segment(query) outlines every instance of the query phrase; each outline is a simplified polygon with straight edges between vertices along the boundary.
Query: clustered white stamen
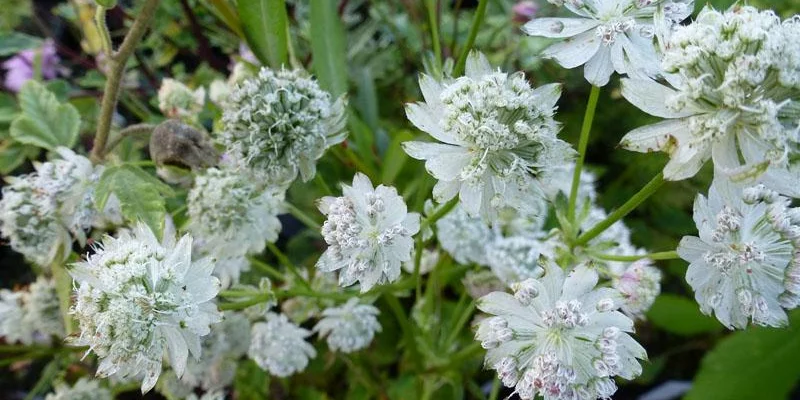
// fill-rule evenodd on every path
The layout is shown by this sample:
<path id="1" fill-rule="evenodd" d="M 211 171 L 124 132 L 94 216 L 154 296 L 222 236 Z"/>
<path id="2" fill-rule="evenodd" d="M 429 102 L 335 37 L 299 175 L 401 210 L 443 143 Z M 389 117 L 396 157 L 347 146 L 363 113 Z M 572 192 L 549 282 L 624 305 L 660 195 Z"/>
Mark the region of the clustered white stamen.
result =
<path id="1" fill-rule="evenodd" d="M 421 75 L 420 84 L 425 101 L 407 105 L 407 116 L 414 125 L 442 143 L 432 143 L 412 141 L 403 143 L 404 149 L 411 157 L 425 161 L 428 172 L 439 181 L 434 188 L 435 201 L 442 203 L 458 195 L 465 210 L 471 215 L 480 215 L 488 220 L 494 220 L 498 212 L 507 207 L 518 209 L 529 215 L 531 206 L 537 203 L 532 198 L 543 197 L 541 182 L 553 166 L 563 164 L 575 154 L 569 145 L 556 137 L 559 127 L 553 118 L 556 102 L 560 95 L 560 85 L 553 84 L 533 89 L 521 73 L 509 74 L 494 70 L 483 55 L 474 52 L 468 57 L 465 76 L 454 79 L 448 78 L 438 82 L 428 75 Z"/>
<path id="2" fill-rule="evenodd" d="M 566 277 L 560 266 L 547 261 L 543 266 L 546 274 L 540 279 L 529 279 L 514 285 L 514 295 L 496 291 L 480 299 L 477 307 L 492 316 L 480 322 L 476 337 L 487 350 L 485 365 L 495 369 L 505 386 L 512 387 L 522 400 L 530 400 L 542 395 L 543 399 L 585 399 L 608 398 L 616 392 L 615 375 L 630 380 L 642 373 L 638 360 L 646 357 L 645 350 L 627 334 L 633 331 L 633 321 L 618 311 L 620 296 L 616 289 L 596 287 L 599 278 L 596 272 L 582 265 L 575 267 Z"/>
<path id="3" fill-rule="evenodd" d="M 220 139 L 227 149 L 254 171 L 261 173 L 268 183 L 278 185 L 290 184 L 299 173 L 304 181 L 310 180 L 316 173 L 316 162 L 328 148 L 343 141 L 347 135 L 344 130 L 345 118 L 345 101 L 341 98 L 333 102 L 329 93 L 322 90 L 316 82 L 300 70 L 286 70 L 274 71 L 263 67 L 257 75 L 238 83 L 226 100 L 222 122 L 224 129 Z"/>
<path id="4" fill-rule="evenodd" d="M 218 260 L 214 272 L 221 280 L 224 287 L 237 283 L 241 272 L 249 269 L 249 263 L 245 256 L 263 251 L 267 242 L 275 242 L 281 229 L 281 224 L 277 216 L 281 212 L 284 194 L 282 190 L 276 191 L 263 188 L 248 173 L 230 168 L 211 168 L 195 178 L 195 183 L 187 198 L 188 214 L 190 218 L 188 229 L 194 238 L 196 247 L 201 253 L 213 256 Z"/>
<path id="5" fill-rule="evenodd" d="M 316 351 L 313 346 L 303 340 L 312 334 L 311 332 L 294 324 L 283 314 L 267 313 L 266 322 L 258 322 L 252 325 L 251 339 L 248 356 L 256 362 L 261 368 L 278 377 L 286 377 L 303 370 L 307 367 L 310 358 L 316 357 Z"/>
<path id="6" fill-rule="evenodd" d="M 577 16 L 577 18 L 535 18 L 523 26 L 523 31 L 530 35 L 564 40 L 551 46 L 543 52 L 543 56 L 554 59 L 564 68 L 574 68 L 585 64 L 584 73 L 586 80 L 596 86 L 605 86 L 614 72 L 631 76 L 646 76 L 655 77 L 660 75 L 659 56 L 655 45 L 656 27 L 663 24 L 670 26 L 687 18 L 693 10 L 693 0 L 645 0 L 571 1 L 553 0 L 549 2 L 566 8 Z"/>
<path id="7" fill-rule="evenodd" d="M 100 385 L 99 381 L 85 378 L 81 378 L 71 387 L 63 383 L 57 384 L 54 389 L 54 392 L 46 395 L 44 400 L 112 400 L 114 397 L 109 389 Z"/>
<path id="8" fill-rule="evenodd" d="M 198 114 L 201 112 L 205 104 L 205 89 L 201 87 L 193 91 L 181 82 L 177 80 L 169 78 L 163 79 L 157 95 L 160 109 L 164 115 L 170 118 L 176 118 L 184 120 L 188 122 L 196 122 Z"/>
<path id="9" fill-rule="evenodd" d="M 612 284 L 623 295 L 623 303 L 621 309 L 623 312 L 633 318 L 643 318 L 645 312 L 650 309 L 656 298 L 661 293 L 661 272 L 656 268 L 651 266 L 651 261 L 647 259 L 643 259 L 629 265 L 621 275 L 613 277 Z"/>
<path id="10" fill-rule="evenodd" d="M 358 281 L 363 293 L 376 285 L 397 280 L 401 273 L 401 264 L 411 259 L 411 255 L 414 245 L 412 236 L 418 232 L 420 227 L 419 214 L 407 212 L 406 204 L 394 188 L 380 185 L 376 189 L 364 174 L 358 173 L 354 177 L 352 186 L 343 185 L 343 197 L 323 197 L 318 204 L 319 210 L 328 217 L 322 227 L 322 234 L 328 247 L 315 266 L 322 272 L 330 272 L 339 270 L 339 285 L 348 286 Z"/>
<path id="11" fill-rule="evenodd" d="M 695 297 L 704 313 L 713 313 L 726 327 L 743 329 L 750 323 L 768 326 L 785 326 L 788 322 L 785 310 L 794 309 L 800 304 L 800 209 L 790 207 L 790 200 L 761 185 L 743 189 L 724 179 L 716 179 L 709 190 L 708 198 L 699 195 L 694 204 L 694 218 L 699 230 L 699 237 L 689 236 L 683 238 L 678 248 L 679 255 L 690 264 L 685 278 L 695 291 Z"/>
<path id="12" fill-rule="evenodd" d="M 381 312 L 375 307 L 368 304 L 360 304 L 358 298 L 351 298 L 344 305 L 325 309 L 322 313 L 322 318 L 315 326 L 313 330 L 321 337 L 327 337 L 327 343 L 331 350 L 349 353 L 366 348 L 372 341 L 376 332 L 381 332 L 381 327 L 376 317 Z"/>
<path id="13" fill-rule="evenodd" d="M 8 343 L 20 342 L 27 345 L 37 342 L 48 344 L 52 342 L 53 336 L 60 339 L 65 336 L 65 332 L 54 281 L 41 276 L 25 290 L 19 291 L 12 291 L 5 289 L 0 289 L 0 336 Z"/>
<path id="14" fill-rule="evenodd" d="M 40 266 L 47 266 L 58 258 L 67 259 L 73 236 L 82 244 L 86 242 L 85 232 L 94 222 L 96 214 L 93 210 L 93 185 L 102 169 L 95 169 L 87 158 L 76 154 L 68 149 L 62 147 L 55 150 L 62 158 L 36 165 L 36 172 L 19 177 L 7 178 L 9 184 L 2 189 L 3 196 L 0 202 L 0 231 L 9 241 L 13 249 Z"/>
<path id="15" fill-rule="evenodd" d="M 219 321 L 222 316 L 211 301 L 219 291 L 219 281 L 212 276 L 213 265 L 208 258 L 192 261 L 192 239 L 187 235 L 176 241 L 172 228 L 165 229 L 163 241 L 159 241 L 146 225 L 140 223 L 132 231 L 122 231 L 117 238 L 106 236 L 93 254 L 84 261 L 74 264 L 70 270 L 77 287 L 72 313 L 80 325 L 80 335 L 71 342 L 77 346 L 87 346 L 100 360 L 96 375 L 105 377 L 116 374 L 122 377 L 143 375 L 142 392 L 150 391 L 161 373 L 163 353 L 168 352 L 171 367 L 179 377 L 183 375 L 189 352 L 197 359 L 201 351 L 200 337 L 210 333 L 210 325 Z"/>
<path id="16" fill-rule="evenodd" d="M 800 21 L 795 18 L 783 22 L 771 11 L 760 11 L 751 7 L 736 5 L 724 13 L 705 7 L 694 23 L 676 28 L 667 39 L 663 63 L 671 88 L 649 80 L 636 79 L 623 82 L 623 94 L 631 103 L 648 113 L 668 120 L 639 128 L 627 134 L 622 141 L 623 147 L 640 152 L 661 151 L 669 153 L 670 161 L 663 171 L 667 179 L 678 180 L 694 176 L 707 160 L 712 159 L 716 168 L 738 181 L 759 178 L 781 193 L 794 196 L 800 195 L 796 182 L 800 173 L 789 171 L 788 157 L 797 153 L 800 142 L 800 74 L 797 61 L 800 57 Z"/>

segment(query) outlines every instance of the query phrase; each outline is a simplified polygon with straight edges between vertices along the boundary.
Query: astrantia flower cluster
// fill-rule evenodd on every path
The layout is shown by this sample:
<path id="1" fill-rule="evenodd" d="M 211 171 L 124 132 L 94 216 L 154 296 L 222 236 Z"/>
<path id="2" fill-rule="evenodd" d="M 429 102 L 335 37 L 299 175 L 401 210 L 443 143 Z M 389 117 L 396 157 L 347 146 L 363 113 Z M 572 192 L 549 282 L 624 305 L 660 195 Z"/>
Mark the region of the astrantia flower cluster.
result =
<path id="1" fill-rule="evenodd" d="M 87 346 L 101 359 L 96 374 L 102 378 L 117 373 L 120 377 L 143 375 L 142 392 L 150 391 L 161 373 L 163 353 L 168 352 L 171 367 L 179 377 L 183 375 L 189 353 L 196 358 L 200 356 L 201 348 L 200 337 L 210 333 L 210 325 L 219 321 L 221 316 L 212 300 L 219 291 L 219 281 L 211 275 L 214 266 L 209 259 L 192 260 L 192 238 L 186 235 L 177 241 L 171 229 L 166 229 L 161 243 L 145 224 L 140 224 L 130 231 L 122 231 L 117 238 L 106 236 L 93 254 L 84 261 L 74 264 L 70 271 L 77 285 L 76 297 L 72 313 L 80 325 L 80 335 L 71 342 L 78 346 Z"/>
<path id="2" fill-rule="evenodd" d="M 266 317 L 266 322 L 258 322 L 252 325 L 250 348 L 247 355 L 262 368 L 271 374 L 280 377 L 286 377 L 303 370 L 307 367 L 309 359 L 316 357 L 316 351 L 312 345 L 305 341 L 311 332 L 294 324 L 284 315 L 269 312 Z"/>
<path id="3" fill-rule="evenodd" d="M 39 265 L 46 266 L 59 258 L 66 259 L 73 236 L 83 244 L 85 240 L 85 230 L 91 226 L 95 216 L 93 209 L 93 184 L 101 170 L 94 168 L 88 159 L 62 147 L 56 150 L 62 158 L 36 165 L 36 172 L 23 176 L 8 178 L 9 184 L 3 188 L 3 196 L 0 202 L 0 231 L 9 241 L 13 249 Z"/>
<path id="4" fill-rule="evenodd" d="M 545 399 L 583 399 L 610 398 L 617 390 L 613 377 L 632 379 L 640 374 L 642 370 L 638 360 L 646 357 L 645 351 L 628 333 L 633 331 L 633 321 L 618 311 L 620 300 L 619 292 L 611 288 L 597 287 L 598 277 L 596 272 L 582 265 L 575 267 L 568 275 L 556 264 L 548 262 L 543 265 L 545 272 L 541 279 L 529 279 L 514 285 L 514 295 L 496 291 L 480 299 L 477 307 L 491 316 L 480 322 L 476 337 L 487 351 L 485 365 L 496 370 L 504 385 L 512 388 L 521 399 L 528 400 L 541 396 Z"/>
<path id="5" fill-rule="evenodd" d="M 699 194 L 694 204 L 694 219 L 699 231 L 699 237 L 689 236 L 683 238 L 678 248 L 679 255 L 690 264 L 685 278 L 695 291 L 695 297 L 702 311 L 707 314 L 713 313 L 728 328 L 744 328 L 750 323 L 768 326 L 782 326 L 789 323 L 784 309 L 795 309 L 800 303 L 800 209 L 790 207 L 790 200 L 761 185 L 742 189 L 723 179 L 717 179 L 709 190 L 708 199 Z"/>
<path id="6" fill-rule="evenodd" d="M 327 343 L 331 350 L 349 353 L 366 348 L 372 341 L 376 332 L 381 332 L 381 327 L 376 317 L 380 312 L 376 307 L 366 304 L 360 304 L 358 298 L 351 298 L 344 305 L 325 309 L 322 313 L 322 319 L 315 325 L 314 330 L 321 337 L 327 337 Z"/>
<path id="7" fill-rule="evenodd" d="M 796 182 L 799 175 L 792 175 L 787 171 L 788 156 L 797 152 L 800 141 L 800 76 L 797 63 L 800 58 L 800 23 L 796 18 L 783 22 L 771 11 L 759 11 L 751 7 L 735 6 L 724 13 L 705 7 L 693 24 L 676 28 L 667 41 L 663 64 L 664 69 L 672 75 L 667 78 L 672 88 L 649 80 L 630 80 L 623 83 L 623 95 L 633 104 L 648 113 L 669 120 L 633 130 L 622 139 L 622 146 L 639 152 L 662 151 L 669 153 L 670 161 L 663 171 L 667 179 L 678 180 L 693 177 L 708 159 L 712 159 L 716 168 L 738 181 L 757 177 L 769 170 L 762 178 L 765 184 L 780 192 L 795 196 L 800 195 Z"/>
<path id="8" fill-rule="evenodd" d="M 407 105 L 407 117 L 414 125 L 442 143 L 432 143 L 412 141 L 403 143 L 405 151 L 413 158 L 425 160 L 427 170 L 438 181 L 434 189 L 434 197 L 437 202 L 444 202 L 458 195 L 463 208 L 471 215 L 480 215 L 488 220 L 493 220 L 499 211 L 507 207 L 531 213 L 532 198 L 543 197 L 540 180 L 545 178 L 550 168 L 563 164 L 572 157 L 573 151 L 568 144 L 557 138 L 558 125 L 553 118 L 556 102 L 560 95 L 560 85 L 553 84 L 533 89 L 521 73 L 509 74 L 494 70 L 482 54 L 472 52 L 467 59 L 466 76 L 438 81 L 428 75 L 421 75 L 420 86 L 426 102 Z"/>
<path id="9" fill-rule="evenodd" d="M 71 387 L 63 383 L 55 385 L 55 391 L 45 396 L 45 400 L 112 400 L 114 397 L 109 389 L 101 386 L 99 381 L 81 378 Z"/>
<path id="10" fill-rule="evenodd" d="M 600 1 L 568 0 L 547 0 L 551 3 L 564 7 L 579 17 L 575 18 L 536 18 L 523 26 L 523 31 L 532 36 L 538 36 L 565 40 L 554 44 L 544 51 L 543 56 L 554 59 L 564 68 L 574 68 L 585 64 L 584 73 L 586 80 L 596 86 L 605 86 L 613 73 L 656 77 L 660 74 L 659 57 L 655 44 L 655 24 L 672 24 L 680 22 L 690 15 L 693 9 L 693 0 L 604 0 Z M 663 7 L 663 14 L 656 13 L 659 7 Z M 665 21 L 653 21 L 660 17 Z"/>
<path id="11" fill-rule="evenodd" d="M 397 280 L 401 273 L 401 263 L 410 260 L 414 244 L 412 237 L 420 230 L 420 214 L 407 212 L 407 207 L 403 199 L 394 188 L 380 185 L 375 189 L 366 174 L 357 173 L 354 177 L 352 186 L 343 185 L 343 197 L 323 197 L 318 204 L 319 210 L 328 217 L 322 228 L 322 234 L 328 247 L 315 266 L 322 272 L 330 272 L 339 270 L 339 284 L 347 287 L 359 281 L 362 293 L 376 285 Z"/>
<path id="12" fill-rule="evenodd" d="M 651 261 L 646 259 L 642 259 L 631 264 L 619 275 L 615 276 L 612 281 L 613 285 L 623 296 L 623 302 L 621 309 L 623 312 L 633 318 L 643 318 L 645 312 L 648 311 L 661 291 L 661 272 L 656 268 L 650 265 Z"/>
<path id="13" fill-rule="evenodd" d="M 290 183 L 300 174 L 303 181 L 309 181 L 316 173 L 316 162 L 328 148 L 343 141 L 347 135 L 344 129 L 345 119 L 344 102 L 343 98 L 333 101 L 329 93 L 322 90 L 316 82 L 300 70 L 286 70 L 274 71 L 263 67 L 257 76 L 245 80 L 237 85 L 227 99 L 222 120 L 224 128 L 220 140 L 230 152 L 243 161 L 245 165 L 262 174 L 268 183 L 282 185 Z"/>
<path id="14" fill-rule="evenodd" d="M 12 291 L 0 288 L 0 336 L 8 343 L 20 342 L 28 345 L 36 342 L 50 344 L 53 338 L 63 338 L 65 334 L 63 320 L 60 313 L 59 302 L 55 288 L 55 283 L 51 280 L 40 276 L 36 281 L 31 284 L 25 291 Z"/>
<path id="15" fill-rule="evenodd" d="M 191 122 L 197 120 L 197 116 L 203 109 L 205 102 L 205 89 L 201 87 L 193 91 L 181 82 L 174 79 L 166 78 L 162 82 L 158 92 L 158 98 L 159 108 L 165 116 L 172 118 L 176 118 Z"/>
<path id="16" fill-rule="evenodd" d="M 249 263 L 244 256 L 262 251 L 266 243 L 276 241 L 282 226 L 277 216 L 281 210 L 284 195 L 284 191 L 275 191 L 263 188 L 247 173 L 229 168 L 211 168 L 195 178 L 195 183 L 187 198 L 188 215 L 191 221 L 188 228 L 195 240 L 195 246 L 204 254 L 210 255 L 216 258 L 215 274 L 221 279 L 224 287 L 237 282 L 241 272 L 249 269 Z"/>

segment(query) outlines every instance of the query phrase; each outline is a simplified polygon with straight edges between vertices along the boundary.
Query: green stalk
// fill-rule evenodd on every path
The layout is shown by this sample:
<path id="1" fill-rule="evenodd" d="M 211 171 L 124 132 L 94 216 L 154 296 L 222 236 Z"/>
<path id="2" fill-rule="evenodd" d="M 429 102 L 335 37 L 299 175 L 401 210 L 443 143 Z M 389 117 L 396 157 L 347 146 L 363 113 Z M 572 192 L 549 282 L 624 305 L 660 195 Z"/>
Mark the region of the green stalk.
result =
<path id="1" fill-rule="evenodd" d="M 602 260 L 610 261 L 629 262 L 637 261 L 642 259 L 659 260 L 664 260 L 679 259 L 680 257 L 676 251 L 666 251 L 662 252 L 659 252 L 641 255 L 633 255 L 629 256 L 606 254 L 591 254 L 592 257 Z"/>
<path id="2" fill-rule="evenodd" d="M 459 200 L 458 196 L 455 197 L 435 210 L 434 212 L 421 223 L 420 232 L 436 223 L 440 219 L 446 215 L 457 205 Z"/>
<path id="3" fill-rule="evenodd" d="M 383 297 L 394 314 L 401 328 L 407 348 L 411 354 L 411 358 L 415 364 L 419 364 L 422 361 L 417 349 L 415 340 L 414 329 L 410 322 L 410 318 L 406 314 L 401 304 L 393 294 L 389 293 Z"/>
<path id="4" fill-rule="evenodd" d="M 487 0 L 480 0 L 475 13 L 465 46 L 461 51 L 453 72 L 453 76 L 458 76 L 463 75 L 467 56 L 472 48 L 478 33 L 478 31 L 484 19 L 489 1 Z"/>
<path id="5" fill-rule="evenodd" d="M 629 200 L 618 209 L 613 212 L 606 218 L 597 224 L 592 228 L 578 237 L 573 247 L 583 246 L 591 240 L 596 237 L 616 222 L 628 214 L 653 194 L 663 185 L 664 181 L 663 172 L 660 172 L 638 192 L 632 196 Z"/>
<path id="6" fill-rule="evenodd" d="M 284 267 L 286 267 L 295 277 L 303 287 L 310 290 L 310 286 L 307 280 L 302 276 L 297 268 L 279 248 L 273 243 L 267 243 L 267 247 Z"/>
<path id="7" fill-rule="evenodd" d="M 259 270 L 271 278 L 283 282 L 288 281 L 285 275 L 267 263 L 257 259 L 254 257 L 248 257 L 249 262 Z"/>
<path id="8" fill-rule="evenodd" d="M 495 377 L 495 380 L 494 378 L 489 398 L 489 400 L 497 400 L 500 390 L 500 382 L 499 378 Z"/>
<path id="9" fill-rule="evenodd" d="M 267 302 L 274 299 L 274 293 L 262 293 L 253 296 L 250 299 L 237 302 L 223 303 L 218 306 L 219 310 L 223 311 L 232 310 L 240 310 L 263 303 Z"/>
<path id="10" fill-rule="evenodd" d="M 311 217 L 301 210 L 293 205 L 287 202 L 285 204 L 287 211 L 314 232 L 319 233 L 321 229 L 321 225 L 317 222 Z"/>
<path id="11" fill-rule="evenodd" d="M 106 56 L 110 56 L 112 52 L 112 44 L 108 27 L 106 23 L 106 8 L 97 4 L 95 15 L 95 24 L 98 30 L 100 38 L 102 50 Z"/>
<path id="12" fill-rule="evenodd" d="M 574 170 L 569 198 L 568 209 L 568 220 L 571 224 L 575 222 L 576 205 L 578 192 L 582 170 L 587 150 L 589 137 L 595 113 L 600 91 L 600 87 L 592 86 L 584 117 L 578 145 L 578 151 L 579 155 Z"/>
<path id="13" fill-rule="evenodd" d="M 426 0 L 425 4 L 427 10 L 431 35 L 433 50 L 436 62 L 437 69 L 441 72 L 442 66 L 443 65 L 440 39 L 439 34 L 439 24 L 437 16 L 438 0 Z"/>

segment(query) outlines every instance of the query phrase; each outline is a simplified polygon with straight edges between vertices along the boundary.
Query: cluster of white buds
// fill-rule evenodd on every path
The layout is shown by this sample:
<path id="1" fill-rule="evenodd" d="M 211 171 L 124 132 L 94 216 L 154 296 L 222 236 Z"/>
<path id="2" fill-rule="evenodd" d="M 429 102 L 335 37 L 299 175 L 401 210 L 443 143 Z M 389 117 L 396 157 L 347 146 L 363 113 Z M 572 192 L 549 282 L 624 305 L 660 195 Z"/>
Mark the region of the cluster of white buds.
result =
<path id="1" fill-rule="evenodd" d="M 788 157 L 797 152 L 800 141 L 800 74 L 797 67 L 800 56 L 800 23 L 795 19 L 782 22 L 772 11 L 759 11 L 752 7 L 736 5 L 726 12 L 719 12 L 710 8 L 703 9 L 693 24 L 676 28 L 667 38 L 663 64 L 670 87 L 652 81 L 636 79 L 623 82 L 623 94 L 631 103 L 648 113 L 668 120 L 639 128 L 627 134 L 622 141 L 623 147 L 640 152 L 661 151 L 669 153 L 671 159 L 663 171 L 667 179 L 678 180 L 693 176 L 707 160 L 712 159 L 716 168 L 737 181 L 751 180 L 765 174 L 773 189 L 791 196 L 800 195 L 800 189 L 790 183 L 798 178 L 788 170 Z"/>
<path id="2" fill-rule="evenodd" d="M 166 117 L 180 119 L 189 122 L 196 122 L 198 114 L 202 111 L 205 104 L 205 89 L 201 87 L 193 91 L 188 87 L 179 81 L 171 78 L 165 78 L 162 82 L 157 94 L 158 100 L 159 108 Z"/>
<path id="3" fill-rule="evenodd" d="M 0 288 L 0 335 L 9 343 L 20 342 L 25 344 L 40 343 L 50 344 L 54 336 L 60 339 L 65 336 L 65 332 L 54 281 L 40 276 L 35 282 L 31 283 L 27 290 L 15 291 Z"/>
<path id="4" fill-rule="evenodd" d="M 87 346 L 100 360 L 96 375 L 103 377 L 117 374 L 121 377 L 143 376 L 142 392 L 150 391 L 156 383 L 161 372 L 164 353 L 168 353 L 171 366 L 178 377 L 183 375 L 189 353 L 198 359 L 201 351 L 200 337 L 210 333 L 210 325 L 219 321 L 221 316 L 212 300 L 220 289 L 219 281 L 211 275 L 214 265 L 208 258 L 192 260 L 192 238 L 186 235 L 177 241 L 170 223 L 161 242 L 147 226 L 140 223 L 133 230 L 120 232 L 117 238 L 106 236 L 85 261 L 74 264 L 69 271 L 76 283 L 77 288 L 72 312 L 79 324 L 80 334 L 70 342 L 77 346 Z"/>
<path id="5" fill-rule="evenodd" d="M 557 265 L 551 262 L 544 262 L 545 274 L 539 279 L 530 279 L 513 285 L 514 295 L 501 292 L 491 293 L 480 299 L 477 307 L 491 316 L 480 322 L 476 337 L 487 350 L 485 365 L 494 368 L 505 386 L 514 388 L 515 393 L 523 400 L 531 400 L 541 395 L 545 400 L 610 398 L 617 389 L 613 379 L 615 375 L 630 380 L 642 373 L 638 359 L 646 358 L 645 351 L 628 333 L 633 331 L 633 321 L 618 310 L 621 300 L 618 292 L 611 288 L 597 287 L 599 277 L 595 271 L 580 264 L 567 274 Z"/>
<path id="6" fill-rule="evenodd" d="M 530 35 L 564 40 L 553 45 L 544 51 L 543 56 L 554 59 L 564 68 L 574 68 L 585 64 L 584 73 L 586 80 L 596 86 L 605 86 L 614 72 L 631 76 L 654 77 L 661 75 L 660 58 L 655 45 L 656 27 L 660 25 L 671 25 L 682 21 L 690 15 L 693 9 L 693 0 L 612 0 L 606 1 L 554 0 L 550 2 L 566 8 L 577 16 L 576 18 L 537 18 L 530 21 L 522 29 Z"/>
<path id="7" fill-rule="evenodd" d="M 305 341 L 311 332 L 294 324 L 284 315 L 269 312 L 266 317 L 266 322 L 256 322 L 252 327 L 250 344 L 247 355 L 258 364 L 261 368 L 278 377 L 286 377 L 304 370 L 307 366 L 310 359 L 316 357 L 316 351 L 312 345 Z"/>
<path id="8" fill-rule="evenodd" d="M 9 241 L 13 249 L 40 266 L 46 266 L 55 261 L 61 261 L 68 256 L 73 236 L 83 245 L 86 239 L 85 232 L 95 222 L 96 214 L 93 210 L 93 185 L 101 172 L 100 168 L 95 168 L 88 159 L 62 147 L 56 150 L 61 158 L 35 165 L 36 172 L 23 176 L 7 178 L 9 184 L 3 188 L 3 196 L 0 202 L 0 231 Z"/>
<path id="9" fill-rule="evenodd" d="M 322 313 L 322 319 L 315 325 L 314 330 L 321 337 L 327 337 L 327 343 L 331 350 L 349 353 L 366 348 L 372 341 L 376 332 L 381 332 L 381 327 L 376 317 L 381 312 L 375 307 L 368 304 L 361 304 L 357 298 L 351 298 L 344 305 L 325 309 Z"/>
<path id="10" fill-rule="evenodd" d="M 414 244 L 412 236 L 418 232 L 420 227 L 419 214 L 407 212 L 407 207 L 403 199 L 394 188 L 381 185 L 374 189 L 368 177 L 358 172 L 354 177 L 352 186 L 343 185 L 343 197 L 325 197 L 319 200 L 318 207 L 327 218 L 322 227 L 322 234 L 328 247 L 315 266 L 322 272 L 330 272 L 339 270 L 339 284 L 347 287 L 359 281 L 362 293 L 376 285 L 397 280 L 401 273 L 401 264 L 411 259 Z"/>
<path id="11" fill-rule="evenodd" d="M 509 284 L 531 278 L 539 278 L 543 274 L 543 270 L 539 265 L 539 261 L 541 242 L 532 237 L 522 236 L 517 236 L 505 237 L 498 235 L 490 244 L 486 245 L 485 252 L 488 265 L 492 270 L 504 283 Z"/>
<path id="12" fill-rule="evenodd" d="M 560 86 L 556 84 L 547 85 L 536 89 L 532 88 L 522 73 L 508 74 L 492 68 L 488 61 L 482 54 L 474 52 L 467 57 L 466 76 L 438 81 L 427 75 L 421 75 L 420 84 L 425 102 L 406 105 L 407 117 L 414 125 L 442 143 L 433 143 L 412 141 L 403 143 L 404 149 L 411 157 L 426 161 L 426 169 L 438 181 L 434 189 L 434 199 L 441 204 L 458 195 L 463 208 L 471 215 L 479 215 L 488 220 L 495 220 L 498 212 L 507 207 L 531 214 L 532 198 L 544 196 L 541 186 L 552 166 L 563 164 L 575 154 L 569 145 L 556 137 L 559 127 L 553 118 L 557 101 L 560 95 Z"/>
<path id="13" fill-rule="evenodd" d="M 284 194 L 283 190 L 275 191 L 263 188 L 247 173 L 231 168 L 211 168 L 196 177 L 194 185 L 187 197 L 188 214 L 190 218 L 188 229 L 195 240 L 194 244 L 201 253 L 213 256 L 218 260 L 214 273 L 221 279 L 224 288 L 237 283 L 241 272 L 249 269 L 249 263 L 244 256 L 262 251 L 267 242 L 275 242 L 281 229 L 281 224 L 277 216 L 281 212 Z"/>
<path id="14" fill-rule="evenodd" d="M 437 234 L 436 236 L 443 250 L 450 254 L 456 262 L 465 265 L 472 263 L 483 265 L 488 263 L 484 246 L 494 238 L 494 232 L 481 217 L 470 217 L 462 207 L 458 206 L 436 222 Z"/>
<path id="15" fill-rule="evenodd" d="M 72 386 L 63 383 L 57 384 L 54 388 L 54 392 L 46 395 L 44 400 L 112 400 L 114 397 L 109 389 L 100 385 L 100 381 L 85 378 L 81 378 Z"/>
<path id="16" fill-rule="evenodd" d="M 648 311 L 661 291 L 661 272 L 656 268 L 651 266 L 651 261 L 647 259 L 643 259 L 629 265 L 621 275 L 613 277 L 612 284 L 623 295 L 623 303 L 621 309 L 623 312 L 633 318 L 643 318 L 645 312 Z"/>
<path id="17" fill-rule="evenodd" d="M 788 322 L 785 309 L 792 309 L 800 305 L 800 209 L 790 207 L 790 200 L 761 185 L 744 189 L 725 179 L 716 179 L 709 190 L 708 198 L 699 195 L 694 204 L 694 218 L 699 230 L 699 237 L 689 236 L 683 238 L 678 248 L 679 255 L 690 264 L 685 278 L 695 291 L 695 297 L 704 313 L 715 315 L 726 327 L 742 329 L 751 323 L 768 326 L 785 326 Z"/>
<path id="18" fill-rule="evenodd" d="M 246 166 L 261 174 L 269 184 L 284 185 L 292 182 L 299 173 L 304 182 L 310 180 L 316 173 L 316 162 L 328 148 L 343 141 L 347 135 L 344 129 L 346 116 L 344 107 L 345 101 L 341 98 L 333 102 L 329 93 L 322 90 L 316 82 L 300 70 L 290 71 L 286 70 L 274 71 L 263 67 L 257 76 L 245 80 L 236 85 L 225 104 L 222 122 L 224 129 L 220 139 L 227 149 L 244 162 Z"/>

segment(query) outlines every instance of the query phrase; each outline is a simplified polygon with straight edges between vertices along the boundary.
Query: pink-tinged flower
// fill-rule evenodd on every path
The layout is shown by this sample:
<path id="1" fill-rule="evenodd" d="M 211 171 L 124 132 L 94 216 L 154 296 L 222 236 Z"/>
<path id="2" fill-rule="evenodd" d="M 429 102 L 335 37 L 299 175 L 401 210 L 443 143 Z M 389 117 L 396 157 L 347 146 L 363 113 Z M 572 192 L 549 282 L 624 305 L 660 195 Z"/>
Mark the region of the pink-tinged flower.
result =
<path id="1" fill-rule="evenodd" d="M 56 77 L 58 70 L 57 66 L 60 60 L 57 54 L 53 41 L 48 39 L 44 41 L 42 47 L 38 49 L 23 50 L 13 57 L 4 62 L 2 66 L 6 71 L 4 85 L 9 91 L 18 92 L 24 83 L 34 77 L 36 55 L 40 53 L 41 61 L 41 72 L 44 79 L 53 79 Z"/>
<path id="2" fill-rule="evenodd" d="M 525 23 L 534 18 L 539 9 L 538 4 L 533 1 L 520 1 L 512 7 L 513 21 L 520 24 Z"/>

